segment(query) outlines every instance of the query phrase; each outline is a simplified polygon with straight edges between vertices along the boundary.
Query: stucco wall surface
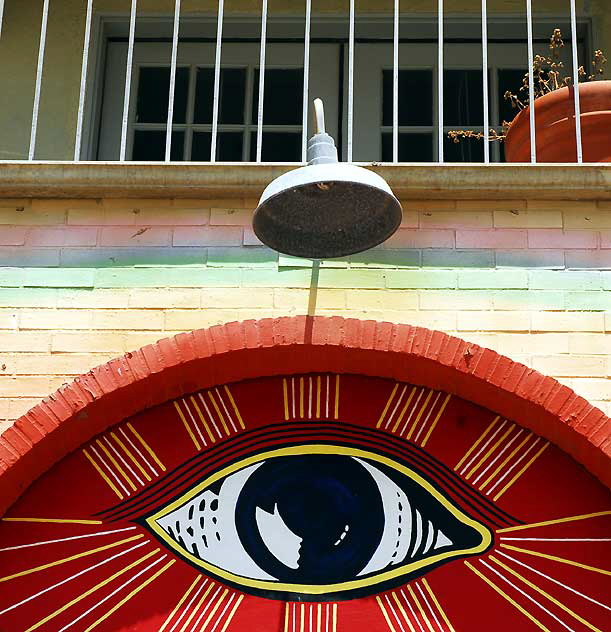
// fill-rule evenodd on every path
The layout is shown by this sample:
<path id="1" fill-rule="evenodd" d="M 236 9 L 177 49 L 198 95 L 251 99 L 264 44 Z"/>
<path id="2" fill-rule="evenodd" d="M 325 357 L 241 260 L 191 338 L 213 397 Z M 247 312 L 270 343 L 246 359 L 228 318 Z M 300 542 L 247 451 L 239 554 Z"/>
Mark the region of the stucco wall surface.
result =
<path id="1" fill-rule="evenodd" d="M 447 332 L 503 353 L 561 381 L 608 413 L 611 409 L 610 355 L 611 303 L 611 201 L 486 200 L 405 200 L 402 228 L 382 247 L 341 260 L 323 261 L 318 271 L 310 261 L 281 256 L 260 245 L 250 226 L 256 199 L 99 199 L 0 199 L 0 429 L 70 378 L 117 355 L 178 332 L 235 320 L 295 314 L 338 315 L 420 325 Z"/>

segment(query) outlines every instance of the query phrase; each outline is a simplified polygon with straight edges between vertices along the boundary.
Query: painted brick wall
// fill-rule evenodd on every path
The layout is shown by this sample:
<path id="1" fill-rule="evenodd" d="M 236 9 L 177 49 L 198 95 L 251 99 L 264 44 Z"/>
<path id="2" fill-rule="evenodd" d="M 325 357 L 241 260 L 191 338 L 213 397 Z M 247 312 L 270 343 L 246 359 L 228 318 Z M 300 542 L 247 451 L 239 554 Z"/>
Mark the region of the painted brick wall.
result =
<path id="1" fill-rule="evenodd" d="M 404 201 L 405 219 L 399 232 L 381 248 L 341 260 L 323 261 L 318 274 L 309 261 L 280 256 L 259 244 L 250 227 L 255 200 L 150 200 L 14 200 L 0 199 L 0 429 L 70 378 L 123 352 L 178 332 L 239 319 L 310 313 L 387 320 L 439 329 L 496 350 L 560 380 L 610 413 L 611 301 L 611 202 L 473 201 Z"/>

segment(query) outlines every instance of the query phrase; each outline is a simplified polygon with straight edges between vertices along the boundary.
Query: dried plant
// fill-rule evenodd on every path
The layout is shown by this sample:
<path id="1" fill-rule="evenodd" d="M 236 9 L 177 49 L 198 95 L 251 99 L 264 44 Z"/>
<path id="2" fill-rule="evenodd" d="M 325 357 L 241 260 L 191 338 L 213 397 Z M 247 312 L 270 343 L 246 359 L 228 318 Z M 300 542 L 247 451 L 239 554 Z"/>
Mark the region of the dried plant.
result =
<path id="1" fill-rule="evenodd" d="M 556 90 L 572 85 L 572 76 L 563 76 L 564 63 L 560 60 L 564 44 L 560 29 L 555 28 L 550 38 L 549 48 L 550 52 L 547 56 L 535 55 L 533 62 L 533 88 L 534 100 Z M 507 90 L 504 95 L 505 100 L 509 101 L 514 109 L 522 110 L 529 106 L 530 92 L 530 79 L 528 71 L 522 79 L 522 84 L 517 95 Z M 591 64 L 591 74 L 587 74 L 583 66 L 578 67 L 578 81 L 594 81 L 602 77 L 607 59 L 601 50 L 595 50 Z M 448 132 L 448 136 L 456 144 L 462 139 L 468 138 L 485 139 L 485 133 L 471 130 L 453 130 Z M 503 141 L 506 136 L 510 123 L 503 121 L 503 130 L 501 134 L 491 129 L 488 136 L 489 141 Z"/>

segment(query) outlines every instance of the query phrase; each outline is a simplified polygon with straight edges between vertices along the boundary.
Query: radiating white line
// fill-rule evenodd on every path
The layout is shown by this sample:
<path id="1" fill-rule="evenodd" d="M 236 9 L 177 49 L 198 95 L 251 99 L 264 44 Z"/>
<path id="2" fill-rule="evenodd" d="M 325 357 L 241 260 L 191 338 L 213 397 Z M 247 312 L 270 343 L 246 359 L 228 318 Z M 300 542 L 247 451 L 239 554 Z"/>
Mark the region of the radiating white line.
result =
<path id="1" fill-rule="evenodd" d="M 433 411 L 439 400 L 441 395 L 441 391 L 438 393 L 425 418 L 420 425 L 420 427 L 414 439 L 414 442 L 418 442 L 418 441 L 426 426 L 426 425 L 430 418 Z"/>
<path id="2" fill-rule="evenodd" d="M 575 630 L 569 626 L 560 619 L 544 606 L 507 578 L 489 564 L 483 560 L 480 560 L 482 564 L 508 584 L 514 589 L 520 593 L 529 600 L 554 619 L 570 632 L 575 632 Z"/>
<path id="3" fill-rule="evenodd" d="M 583 160 L 582 135 L 580 115 L 581 114 L 580 107 L 578 61 L 577 36 L 577 28 L 575 0 L 570 0 L 571 25 L 572 47 L 573 80 L 574 92 L 575 129 L 577 154 L 577 162 L 582 164 Z"/>
<path id="4" fill-rule="evenodd" d="M 444 14 L 444 4 L 443 0 L 438 0 L 438 92 L 438 163 L 444 163 L 444 114 L 443 110 L 444 106 Z"/>
<path id="5" fill-rule="evenodd" d="M 405 629 L 402 624 L 394 608 L 393 607 L 387 594 L 384 595 L 384 596 L 387 603 L 389 609 L 393 615 L 402 632 L 405 632 Z"/>
<path id="6" fill-rule="evenodd" d="M 89 52 L 91 36 L 91 27 L 93 7 L 93 0 L 87 0 L 87 7 L 84 38 L 82 62 L 77 122 L 75 138 L 74 161 L 76 162 L 80 160 L 81 149 L 82 145 L 82 135 L 85 101 Z"/>
<path id="7" fill-rule="evenodd" d="M 410 411 L 410 412 L 402 429 L 399 434 L 402 436 L 406 429 L 419 403 L 421 398 L 425 391 L 425 388 L 423 387 L 420 392 Z"/>
<path id="8" fill-rule="evenodd" d="M 313 606 L 311 603 L 309 606 L 309 624 L 310 632 L 314 632 L 313 627 Z"/>
<path id="9" fill-rule="evenodd" d="M 265 72 L 266 40 L 267 22 L 268 0 L 262 0 L 261 29 L 260 52 L 259 75 L 259 86 L 257 124 L 257 135 L 256 158 L 256 162 L 261 162 L 262 152 L 262 142 L 264 106 Z"/>
<path id="10" fill-rule="evenodd" d="M 488 39 L 487 16 L 487 0 L 481 0 L 481 17 L 482 39 L 482 75 L 483 97 L 483 115 L 484 137 L 484 161 L 486 164 L 490 162 L 489 127 L 489 121 L 488 66 Z"/>
<path id="11" fill-rule="evenodd" d="M 170 80 L 168 100 L 168 113 L 166 129 L 165 161 L 169 162 L 171 158 L 172 132 L 174 108 L 177 58 L 180 20 L 181 0 L 175 0 L 175 7 L 173 27 L 172 45 L 170 75 Z"/>
<path id="12" fill-rule="evenodd" d="M 329 632 L 329 625 L 330 615 L 329 617 L 330 607 L 328 603 L 326 605 L 326 632 Z"/>
<path id="13" fill-rule="evenodd" d="M 195 592 L 187 604 L 178 618 L 175 622 L 172 627 L 168 632 L 174 632 L 176 628 L 180 623 L 185 615 L 191 612 L 191 608 L 193 604 L 208 582 L 208 579 L 204 579 L 204 580 L 197 590 Z"/>
<path id="14" fill-rule="evenodd" d="M 207 443 L 201 431 L 199 426 L 196 421 L 194 416 L 191 411 L 187 401 L 183 397 L 182 401 L 188 413 L 203 444 L 207 447 Z"/>
<path id="15" fill-rule="evenodd" d="M 0 610 L 0 615 L 16 608 L 55 588 L 65 584 L 92 570 L 110 562 L 115 559 L 132 551 L 147 544 L 150 544 L 150 540 L 146 540 L 114 555 L 80 571 L 73 575 L 50 586 L 1 611 Z"/>
<path id="16" fill-rule="evenodd" d="M 354 103 L 354 65 L 355 43 L 355 0 L 350 0 L 349 13 L 349 41 L 348 64 L 348 93 L 347 116 L 347 161 L 352 163 L 353 155 L 353 125 Z"/>
<path id="17" fill-rule="evenodd" d="M 308 411 L 308 415 L 311 420 L 312 417 L 312 405 L 313 393 L 312 382 L 312 378 L 310 375 L 309 380 L 309 396 Z"/>
<path id="18" fill-rule="evenodd" d="M 124 102 L 122 120 L 121 142 L 120 149 L 120 161 L 125 161 L 126 157 L 127 138 L 127 134 L 129 111 L 133 62 L 133 56 L 136 24 L 137 0 L 132 0 L 130 18 L 130 24 L 126 70 L 124 96 Z"/>
<path id="19" fill-rule="evenodd" d="M 105 467 L 119 485 L 124 491 L 127 496 L 131 495 L 127 488 L 118 476 L 110 466 L 106 462 L 100 455 L 96 448 L 92 445 L 90 445 L 90 448 L 95 455 L 98 459 Z"/>
<path id="20" fill-rule="evenodd" d="M 4 11 L 4 0 L 0 0 L 0 38 L 2 34 L 3 19 Z"/>
<path id="21" fill-rule="evenodd" d="M 529 84 L 529 108 L 530 140 L 530 159 L 531 163 L 537 163 L 536 150 L 535 108 L 534 85 L 534 73 L 533 64 L 534 60 L 533 45 L 533 33 L 532 10 L 532 0 L 526 0 L 527 24 L 528 66 Z"/>
<path id="22" fill-rule="evenodd" d="M 121 461 L 130 472 L 135 478 L 140 485 L 144 485 L 144 483 L 137 474 L 132 468 L 131 466 L 124 458 L 106 436 L 102 437 L 108 445 L 114 452 Z"/>
<path id="23" fill-rule="evenodd" d="M 30 142 L 28 156 L 28 160 L 33 161 L 35 153 L 37 129 L 40 103 L 41 88 L 45 51 L 48 20 L 49 4 L 49 0 L 44 0 L 43 5 L 38 57 L 34 99 L 32 117 Z"/>
<path id="24" fill-rule="evenodd" d="M 235 593 L 232 593 L 229 598 L 225 606 L 222 611 L 218 617 L 216 622 L 210 632 L 215 632 L 219 624 L 222 620 L 223 617 L 230 606 L 235 596 Z"/>
<path id="25" fill-rule="evenodd" d="M 527 431 L 523 428 L 516 433 L 510 441 L 506 443 L 502 449 L 495 457 L 472 482 L 472 485 L 474 485 L 483 477 L 485 473 L 489 471 L 494 465 L 520 436 Z"/>
<path id="26" fill-rule="evenodd" d="M 519 465 L 538 444 L 541 440 L 541 438 L 537 438 L 536 440 L 516 462 L 509 468 L 507 470 L 504 475 L 500 477 L 497 481 L 485 494 L 491 494 L 498 485 Z"/>
<path id="27" fill-rule="evenodd" d="M 220 401 L 234 431 L 234 433 L 238 431 L 233 419 L 220 392 L 219 392 L 218 388 L 215 388 L 215 391 Z"/>
<path id="28" fill-rule="evenodd" d="M 550 581 L 563 588 L 607 610 L 611 612 L 611 606 L 606 605 L 582 593 L 551 577 L 527 564 L 501 551 L 495 551 L 496 554 L 500 555 L 517 564 Z"/>
<path id="29" fill-rule="evenodd" d="M 149 468 L 153 472 L 155 476 L 158 476 L 158 473 L 138 447 L 134 443 L 132 440 L 126 433 L 122 427 L 119 427 L 119 430 L 123 435 L 142 460 Z"/>
<path id="30" fill-rule="evenodd" d="M 214 78 L 213 109 L 212 131 L 211 142 L 211 153 L 210 162 L 216 162 L 217 146 L 218 126 L 220 99 L 220 76 L 221 66 L 222 44 L 222 37 L 224 13 L 224 0 L 218 0 L 217 23 Z"/>
<path id="31" fill-rule="evenodd" d="M 292 404 L 292 408 L 293 418 L 296 418 L 296 406 L 295 387 L 295 377 L 291 378 L 291 382 Z"/>
<path id="32" fill-rule="evenodd" d="M 384 426 L 385 430 L 389 425 L 402 400 L 403 397 L 407 389 L 407 385 L 404 385 L 404 386 L 399 396 L 393 409 Z"/>
<path id="33" fill-rule="evenodd" d="M 392 159 L 394 163 L 398 163 L 398 111 L 399 65 L 399 24 L 400 0 L 394 0 L 393 33 L 393 146 Z"/>
<path id="34" fill-rule="evenodd" d="M 309 97 L 309 82 L 310 60 L 310 44 L 311 22 L 311 0 L 306 0 L 305 24 L 304 43 L 304 65 L 303 88 L 303 101 L 302 124 L 302 162 L 306 163 L 307 157 L 308 127 Z"/>
<path id="35" fill-rule="evenodd" d="M 416 584 L 416 586 L 433 617 L 435 621 L 441 632 L 445 632 L 446 628 L 441 624 L 429 600 L 421 588 L 420 584 Z"/>
<path id="36" fill-rule="evenodd" d="M 328 419 L 329 415 L 329 410 L 330 390 L 330 377 L 328 374 L 326 377 L 326 416 Z"/>
<path id="37" fill-rule="evenodd" d="M 505 425 L 509 422 L 505 419 L 489 438 L 471 458 L 468 462 L 465 463 L 459 472 L 459 474 L 463 474 L 470 468 L 473 463 L 479 456 L 492 442 L 500 432 Z"/>
<path id="38" fill-rule="evenodd" d="M 80 539 L 93 537 L 117 533 L 135 529 L 137 527 L 127 527 L 124 528 L 87 534 L 73 536 L 57 539 L 42 541 L 31 543 L 0 548 L 0 552 L 8 551 L 56 543 Z"/>
<path id="39" fill-rule="evenodd" d="M 192 631 L 196 630 L 200 622 L 210 607 L 214 602 L 218 594 L 223 587 L 219 585 L 217 589 L 212 596 L 208 600 L 205 606 L 192 626 Z"/>
<path id="40" fill-rule="evenodd" d="M 293 603 L 292 606 L 292 617 L 293 631 L 296 632 L 296 609 L 297 607 L 295 603 Z"/>
<path id="41" fill-rule="evenodd" d="M 210 420 L 219 437 L 222 438 L 222 434 L 213 416 L 209 407 L 201 393 L 198 393 L 198 396 L 203 405 L 204 406 Z"/>
<path id="42" fill-rule="evenodd" d="M 421 631 L 421 632 L 425 632 L 419 618 L 416 614 L 410 601 L 405 594 L 402 588 L 401 590 L 400 588 L 400 592 L 404 599 L 409 609 L 413 619 L 417 624 Z"/>
<path id="43" fill-rule="evenodd" d="M 109 594 L 96 603 L 90 608 L 81 614 L 76 618 L 61 628 L 58 632 L 63 632 L 70 627 L 71 627 L 105 602 L 123 589 L 123 588 L 131 583 L 140 576 L 167 557 L 166 553 L 130 578 Z"/>
<path id="44" fill-rule="evenodd" d="M 505 541 L 535 541 L 558 542 L 611 542 L 611 538 L 542 538 L 530 537 L 520 538 L 502 537 L 501 535 L 500 540 Z"/>

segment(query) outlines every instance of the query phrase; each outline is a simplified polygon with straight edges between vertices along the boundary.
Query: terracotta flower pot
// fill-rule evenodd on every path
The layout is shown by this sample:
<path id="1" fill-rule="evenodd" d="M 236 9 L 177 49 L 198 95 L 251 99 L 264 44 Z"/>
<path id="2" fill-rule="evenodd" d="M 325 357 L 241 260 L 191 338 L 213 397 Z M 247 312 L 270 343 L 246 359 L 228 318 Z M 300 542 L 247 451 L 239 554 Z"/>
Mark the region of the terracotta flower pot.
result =
<path id="1" fill-rule="evenodd" d="M 537 162 L 577 162 L 574 107 L 574 89 L 567 87 L 552 92 L 535 100 Z M 583 157 L 584 162 L 611 162 L 611 81 L 592 81 L 579 85 Z M 505 154 L 507 162 L 530 162 L 530 142 L 529 107 L 520 112 L 511 123 L 505 142 Z"/>

